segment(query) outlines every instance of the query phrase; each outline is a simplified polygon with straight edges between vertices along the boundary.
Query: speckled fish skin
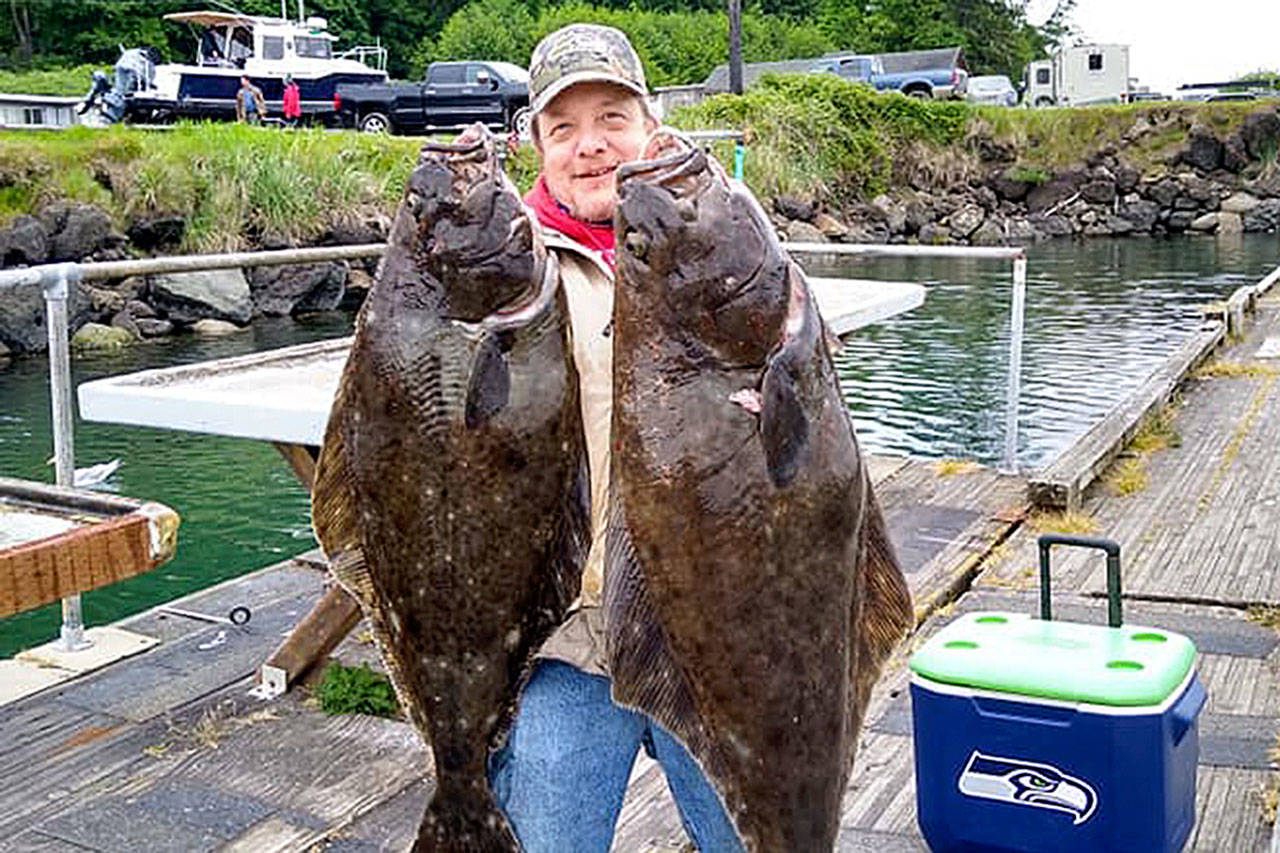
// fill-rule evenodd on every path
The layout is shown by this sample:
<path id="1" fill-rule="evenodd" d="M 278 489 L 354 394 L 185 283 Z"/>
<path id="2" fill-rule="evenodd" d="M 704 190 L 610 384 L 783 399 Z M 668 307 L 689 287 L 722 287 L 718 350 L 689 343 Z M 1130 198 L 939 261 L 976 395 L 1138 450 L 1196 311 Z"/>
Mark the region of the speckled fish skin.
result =
<path id="1" fill-rule="evenodd" d="M 650 714 L 685 743 L 721 796 L 748 852 L 832 850 L 867 698 L 888 654 L 912 623 L 909 595 L 865 470 L 827 345 L 828 338 L 802 273 L 785 254 L 757 201 L 704 153 L 661 130 L 647 144 L 644 160 L 621 167 L 617 217 L 619 273 L 615 300 L 613 446 L 605 591 L 606 633 L 615 700 Z"/>
<path id="2" fill-rule="evenodd" d="M 498 162 L 494 137 L 477 125 L 451 145 L 426 145 L 397 214 L 381 271 L 359 315 L 355 338 L 330 418 L 313 491 L 313 524 L 338 579 L 359 599 L 373 629 L 402 703 L 432 749 L 437 784 L 413 850 L 419 851 L 506 851 L 518 849 L 513 833 L 493 801 L 485 778 L 488 756 L 504 737 L 534 654 L 577 595 L 587 540 L 586 472 L 576 378 L 568 363 L 558 276 L 526 208 Z"/>

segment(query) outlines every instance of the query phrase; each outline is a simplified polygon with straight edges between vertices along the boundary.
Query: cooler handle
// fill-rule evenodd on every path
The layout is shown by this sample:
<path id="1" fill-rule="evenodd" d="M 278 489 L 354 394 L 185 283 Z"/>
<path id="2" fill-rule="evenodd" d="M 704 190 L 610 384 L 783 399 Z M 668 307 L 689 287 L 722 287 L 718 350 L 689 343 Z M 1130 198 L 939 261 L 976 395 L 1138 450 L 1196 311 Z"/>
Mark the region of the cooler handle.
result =
<path id="1" fill-rule="evenodd" d="M 1061 534 L 1044 534 L 1038 538 L 1040 569 L 1040 607 L 1041 619 L 1048 621 L 1052 619 L 1050 588 L 1050 548 L 1054 545 L 1071 545 L 1102 550 L 1107 554 L 1108 622 L 1110 627 L 1117 628 L 1122 625 L 1120 568 L 1120 545 L 1109 539 Z"/>
<path id="2" fill-rule="evenodd" d="M 1192 682 L 1183 695 L 1172 707 L 1171 712 L 1173 739 L 1173 745 L 1177 746 L 1196 721 L 1207 699 L 1207 692 L 1198 679 L 1193 678 Z"/>

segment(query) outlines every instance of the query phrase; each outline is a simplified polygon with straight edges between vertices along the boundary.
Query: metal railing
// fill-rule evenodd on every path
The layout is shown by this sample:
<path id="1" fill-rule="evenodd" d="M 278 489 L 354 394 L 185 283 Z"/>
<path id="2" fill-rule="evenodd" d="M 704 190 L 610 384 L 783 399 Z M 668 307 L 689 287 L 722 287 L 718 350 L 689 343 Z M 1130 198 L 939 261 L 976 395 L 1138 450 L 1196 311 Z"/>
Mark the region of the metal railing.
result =
<path id="1" fill-rule="evenodd" d="M 380 256 L 386 249 L 385 243 L 167 257 L 88 263 L 58 263 L 0 272 L 0 299 L 9 287 L 41 285 L 46 307 L 56 485 L 70 488 L 74 482 L 74 446 L 67 302 L 72 288 L 77 282 L 194 271 L 363 259 Z M 1013 302 L 1011 310 L 1005 448 L 1002 471 L 1016 472 L 1017 429 L 1027 262 L 1023 248 L 946 247 L 872 244 L 783 243 L 790 252 L 867 256 L 944 257 L 1013 260 Z M 63 600 L 62 643 L 67 652 L 86 648 L 80 597 L 78 593 Z"/>
<path id="2" fill-rule="evenodd" d="M 1017 472 L 1017 451 L 1020 384 L 1026 293 L 1027 261 L 1025 249 L 1021 247 L 991 247 L 818 243 L 788 243 L 782 244 L 791 252 L 844 255 L 870 257 L 929 257 L 1009 260 L 1013 261 L 1009 352 L 1007 378 L 1004 448 L 1000 471 L 1012 474 Z"/>
<path id="3" fill-rule="evenodd" d="M 74 447 L 67 303 L 72 288 L 77 282 L 153 274 L 365 258 L 381 255 L 386 244 L 358 245 L 212 255 L 198 255 L 109 262 L 48 264 L 21 269 L 0 271 L 0 300 L 9 288 L 37 285 L 42 287 L 46 311 L 56 485 L 69 488 L 74 485 Z M 92 645 L 85 636 L 80 594 L 62 599 L 61 645 L 65 651 L 83 650 Z"/>

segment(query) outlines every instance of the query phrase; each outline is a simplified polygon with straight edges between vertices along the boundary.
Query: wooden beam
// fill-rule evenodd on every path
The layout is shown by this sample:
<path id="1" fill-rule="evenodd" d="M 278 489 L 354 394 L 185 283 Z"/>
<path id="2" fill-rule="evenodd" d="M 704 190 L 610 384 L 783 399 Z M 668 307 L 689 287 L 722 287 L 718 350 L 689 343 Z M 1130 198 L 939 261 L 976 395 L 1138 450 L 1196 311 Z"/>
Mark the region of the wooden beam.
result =
<path id="1" fill-rule="evenodd" d="M 167 559 L 165 554 L 152 557 L 149 520 L 140 514 L 131 515 L 105 520 L 58 535 L 21 544 L 0 552 L 0 617 L 26 611 L 151 570 Z"/>
<path id="2" fill-rule="evenodd" d="M 1028 480 L 1028 497 L 1032 504 L 1044 508 L 1075 510 L 1080 508 L 1084 491 L 1110 464 L 1140 429 L 1145 418 L 1167 403 L 1187 375 L 1223 341 L 1226 334 L 1225 324 L 1214 323 L 1213 327 L 1191 338 L 1141 386 L 1050 465 Z"/>
<path id="3" fill-rule="evenodd" d="M 359 605 L 345 589 L 335 584 L 329 588 L 320 601 L 268 658 L 261 668 L 259 680 L 273 696 L 283 693 L 314 665 L 325 658 L 359 622 L 362 616 Z"/>
<path id="4" fill-rule="evenodd" d="M 312 446 L 274 441 L 273 445 L 291 466 L 296 476 L 310 493 L 314 482 L 315 471 L 318 448 Z"/>

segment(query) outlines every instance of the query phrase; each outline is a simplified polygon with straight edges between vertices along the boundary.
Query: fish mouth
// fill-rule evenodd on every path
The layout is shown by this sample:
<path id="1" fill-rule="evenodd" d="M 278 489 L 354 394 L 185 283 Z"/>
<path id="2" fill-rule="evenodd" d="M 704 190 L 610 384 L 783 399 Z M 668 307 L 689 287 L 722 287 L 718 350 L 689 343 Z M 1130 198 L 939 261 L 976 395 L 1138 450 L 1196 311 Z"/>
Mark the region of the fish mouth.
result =
<path id="1" fill-rule="evenodd" d="M 702 181 L 698 178 L 704 175 L 712 161 L 707 157 L 706 153 L 681 132 L 668 126 L 661 126 L 652 132 L 641 149 L 641 159 L 619 165 L 617 172 L 617 184 L 621 195 L 629 182 L 640 182 L 662 186 L 677 196 L 687 196 L 701 187 Z"/>

